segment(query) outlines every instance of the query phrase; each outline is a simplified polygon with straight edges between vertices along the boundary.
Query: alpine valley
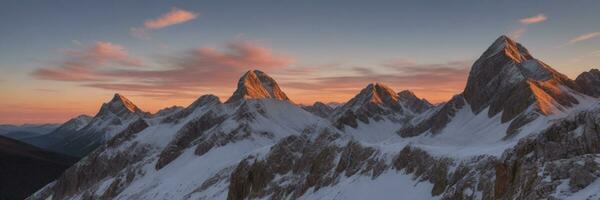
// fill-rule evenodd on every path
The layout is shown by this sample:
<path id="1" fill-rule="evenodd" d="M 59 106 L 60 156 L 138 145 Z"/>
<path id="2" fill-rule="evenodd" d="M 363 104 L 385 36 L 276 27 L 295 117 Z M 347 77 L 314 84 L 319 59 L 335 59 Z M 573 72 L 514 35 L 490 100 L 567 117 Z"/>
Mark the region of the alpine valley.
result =
<path id="1" fill-rule="evenodd" d="M 170 107 L 153 114 L 143 111 L 123 95 L 117 94 L 94 116 L 78 116 L 46 134 L 33 134 L 22 141 L 47 150 L 82 158 L 53 181 L 27 198 L 32 200 L 45 199 L 230 199 L 456 199 L 600 199 L 600 71 L 595 69 L 583 73 L 573 80 L 533 57 L 525 47 L 505 36 L 501 36 L 472 64 L 465 89 L 446 102 L 435 105 L 407 90 L 398 92 L 382 83 L 369 84 L 345 104 L 335 107 L 319 102 L 312 105 L 300 105 L 293 102 L 272 77 L 258 70 L 247 71 L 238 81 L 237 88 L 231 97 L 224 101 L 213 95 L 204 95 L 186 107 Z"/>

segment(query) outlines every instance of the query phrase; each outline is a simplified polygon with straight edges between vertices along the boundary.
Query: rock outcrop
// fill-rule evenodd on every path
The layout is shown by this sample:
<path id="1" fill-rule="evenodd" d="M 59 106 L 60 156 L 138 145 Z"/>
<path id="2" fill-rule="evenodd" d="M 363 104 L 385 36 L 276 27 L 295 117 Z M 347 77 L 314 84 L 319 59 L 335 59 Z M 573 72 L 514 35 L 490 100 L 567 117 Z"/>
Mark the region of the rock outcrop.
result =
<path id="1" fill-rule="evenodd" d="M 326 118 L 333 113 L 334 109 L 326 104 L 318 101 L 313 104 L 314 105 L 306 106 L 302 106 L 303 109 L 316 115 L 323 118 Z"/>
<path id="2" fill-rule="evenodd" d="M 600 70 L 596 69 L 591 69 L 590 71 L 581 73 L 575 80 L 578 85 L 584 93 L 590 96 L 596 97 L 600 97 Z"/>
<path id="3" fill-rule="evenodd" d="M 356 128 L 360 122 L 368 124 L 374 121 L 379 121 L 385 119 L 397 122 L 405 122 L 417 114 L 424 112 L 431 105 L 417 98 L 410 92 L 401 92 L 402 96 L 399 95 L 389 87 L 381 83 L 373 83 L 362 89 L 358 94 L 345 104 L 334 111 L 330 118 L 333 122 L 335 126 L 341 129 L 345 126 Z M 422 107 L 410 107 L 413 105 L 417 105 Z"/>

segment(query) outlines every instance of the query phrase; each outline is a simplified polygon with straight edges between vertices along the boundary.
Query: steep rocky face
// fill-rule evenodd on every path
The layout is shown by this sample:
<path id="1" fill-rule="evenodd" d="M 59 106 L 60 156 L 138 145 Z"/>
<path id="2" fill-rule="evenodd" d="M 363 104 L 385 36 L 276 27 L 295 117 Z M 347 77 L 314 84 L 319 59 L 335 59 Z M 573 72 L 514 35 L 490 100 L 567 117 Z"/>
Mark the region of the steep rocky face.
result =
<path id="1" fill-rule="evenodd" d="M 495 198 L 500 199 L 545 199 L 551 197 L 561 199 L 588 186 L 600 176 L 600 156 L 600 108 L 597 103 L 595 108 L 572 115 L 555 123 L 536 136 L 523 139 L 512 149 L 505 152 L 501 158 L 502 162 L 496 166 L 496 189 Z M 564 183 L 569 187 L 558 187 Z"/>
<path id="2" fill-rule="evenodd" d="M 525 47 L 505 36 L 501 36 L 489 47 L 473 65 L 470 72 L 466 87 L 463 93 L 465 100 L 469 103 L 474 113 L 482 112 L 485 108 L 489 108 L 488 114 L 490 117 L 502 112 L 502 122 L 510 121 L 534 104 L 536 105 L 538 111 L 544 114 L 549 114 L 558 107 L 563 106 L 569 107 L 579 102 L 564 88 L 570 88 L 574 90 L 579 90 L 574 81 L 556 71 L 544 63 L 532 57 Z"/>
<path id="3" fill-rule="evenodd" d="M 465 101 L 462 95 L 456 95 L 448 102 L 441 106 L 442 107 L 438 110 L 431 116 L 413 124 L 407 124 L 401 128 L 398 132 L 399 135 L 403 137 L 411 137 L 419 135 L 427 131 L 430 131 L 434 134 L 441 132 L 445 127 L 452 119 L 456 114 L 457 111 L 461 109 L 465 106 Z"/>
<path id="4" fill-rule="evenodd" d="M 104 117 L 107 115 L 114 115 L 119 117 L 120 118 L 125 118 L 130 116 L 133 114 L 140 114 L 145 113 L 140 109 L 133 103 L 129 100 L 123 96 L 117 93 L 114 96 L 109 102 L 105 103 L 101 106 L 100 110 L 96 116 L 95 115 L 96 118 L 100 117 Z"/>
<path id="5" fill-rule="evenodd" d="M 372 121 L 380 121 L 385 117 L 391 120 L 401 122 L 414 114 L 409 110 L 405 109 L 404 102 L 400 101 L 398 94 L 386 85 L 379 83 L 373 83 L 375 84 L 370 84 L 349 101 L 341 107 L 335 110 L 331 117 L 336 127 L 341 128 L 348 126 L 356 128 L 360 122 L 369 124 Z"/>
<path id="6" fill-rule="evenodd" d="M 579 103 L 575 97 L 582 89 L 572 80 L 560 73 L 541 61 L 536 59 L 520 44 L 505 36 L 501 36 L 488 48 L 472 66 L 465 89 L 462 94 L 458 95 L 425 119 L 405 126 L 399 132 L 402 137 L 409 137 L 419 135 L 429 130 L 434 134 L 440 133 L 452 119 L 454 113 L 465 105 L 469 106 L 474 115 L 487 110 L 487 116 L 491 118 L 500 113 L 500 123 L 510 122 L 509 127 L 506 131 L 507 137 L 515 136 L 522 127 L 541 116 L 546 116 L 569 108 Z"/>
<path id="7" fill-rule="evenodd" d="M 263 72 L 258 70 L 250 70 L 243 75 L 238 82 L 237 88 L 233 95 L 225 102 L 228 103 L 235 102 L 244 99 L 258 99 L 271 98 L 285 101 L 289 101 L 289 99 L 285 93 L 281 90 L 275 80 Z"/>
<path id="8" fill-rule="evenodd" d="M 581 73 L 575 80 L 578 85 L 582 90 L 584 94 L 595 97 L 600 97 L 600 70 L 596 69 L 591 69 L 590 71 Z"/>
<path id="9" fill-rule="evenodd" d="M 414 113 L 421 113 L 433 107 L 433 105 L 425 99 L 423 98 L 421 99 L 416 96 L 412 91 L 409 90 L 405 90 L 398 93 L 398 100 L 404 103 L 408 109 L 412 111 Z"/>
<path id="10" fill-rule="evenodd" d="M 302 106 L 303 109 L 316 115 L 323 118 L 327 118 L 334 110 L 333 108 L 321 102 L 318 101 L 313 104 L 314 105 L 308 106 Z"/>

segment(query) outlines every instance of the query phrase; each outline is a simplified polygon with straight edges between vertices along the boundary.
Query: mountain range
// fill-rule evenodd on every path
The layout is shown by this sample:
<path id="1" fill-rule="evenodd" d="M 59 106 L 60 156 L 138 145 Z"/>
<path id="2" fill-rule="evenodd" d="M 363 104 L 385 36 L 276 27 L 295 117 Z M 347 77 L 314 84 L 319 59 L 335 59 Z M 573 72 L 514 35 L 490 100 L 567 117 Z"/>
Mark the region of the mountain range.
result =
<path id="1" fill-rule="evenodd" d="M 407 90 L 397 92 L 383 83 L 370 83 L 345 104 L 335 107 L 320 102 L 307 106 L 298 105 L 289 98 L 272 77 L 259 70 L 251 70 L 242 75 L 232 96 L 224 102 L 214 95 L 204 95 L 185 108 L 172 106 L 153 115 L 143 111 L 122 95 L 117 94 L 93 117 L 79 116 L 32 143 L 54 151 L 83 158 L 54 181 L 36 192 L 28 199 L 368 199 L 516 199 L 592 199 L 600 197 L 600 94 L 600 72 L 594 69 L 583 73 L 573 80 L 533 57 L 525 47 L 504 35 L 493 42 L 473 64 L 464 90 L 443 104 L 435 105 Z"/>

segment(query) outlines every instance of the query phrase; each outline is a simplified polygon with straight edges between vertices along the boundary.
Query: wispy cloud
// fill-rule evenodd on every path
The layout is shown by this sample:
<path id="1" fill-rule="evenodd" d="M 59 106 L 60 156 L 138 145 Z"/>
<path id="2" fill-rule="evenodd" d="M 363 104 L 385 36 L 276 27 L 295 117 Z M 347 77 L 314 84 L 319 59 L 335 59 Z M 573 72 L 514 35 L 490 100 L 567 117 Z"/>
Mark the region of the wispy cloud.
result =
<path id="1" fill-rule="evenodd" d="M 51 66 L 38 69 L 33 72 L 34 76 L 42 79 L 66 81 L 86 81 L 95 80 L 99 77 L 95 77 L 94 72 L 99 68 L 108 64 L 112 64 L 120 66 L 131 67 L 139 67 L 144 65 L 141 60 L 130 56 L 122 46 L 109 42 L 99 41 L 82 49 L 74 50 L 68 50 L 64 52 L 65 56 L 65 60 L 51 64 Z"/>
<path id="2" fill-rule="evenodd" d="M 176 8 L 173 8 L 171 11 L 155 19 L 148 20 L 144 22 L 144 27 L 150 29 L 158 29 L 173 25 L 183 23 L 194 19 L 199 15 L 196 13 Z"/>
<path id="3" fill-rule="evenodd" d="M 600 32 L 590 32 L 592 33 L 588 33 L 577 36 L 569 40 L 568 44 L 572 44 L 588 40 L 595 38 L 600 36 Z"/>
<path id="4" fill-rule="evenodd" d="M 533 16 L 520 19 L 518 21 L 520 25 L 517 29 L 512 30 L 509 34 L 511 38 L 518 39 L 524 35 L 527 31 L 528 30 L 528 26 L 546 21 L 548 19 L 544 14 L 540 13 L 540 14 Z"/>
<path id="5" fill-rule="evenodd" d="M 522 27 L 517 29 L 509 33 L 509 36 L 512 38 L 517 39 L 523 36 L 527 30 L 527 28 L 526 27 Z"/>
<path id="6" fill-rule="evenodd" d="M 164 28 L 170 26 L 187 22 L 195 19 L 200 15 L 197 13 L 177 8 L 172 8 L 171 11 L 153 19 L 149 19 L 145 21 L 142 27 L 132 27 L 129 31 L 132 36 L 142 39 L 150 39 L 148 32 L 148 30 Z"/>
<path id="7" fill-rule="evenodd" d="M 537 15 L 525 18 L 520 19 L 519 22 L 524 25 L 526 25 L 538 23 L 542 22 L 547 20 L 547 17 L 543 14 L 539 14 Z"/>

